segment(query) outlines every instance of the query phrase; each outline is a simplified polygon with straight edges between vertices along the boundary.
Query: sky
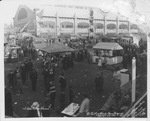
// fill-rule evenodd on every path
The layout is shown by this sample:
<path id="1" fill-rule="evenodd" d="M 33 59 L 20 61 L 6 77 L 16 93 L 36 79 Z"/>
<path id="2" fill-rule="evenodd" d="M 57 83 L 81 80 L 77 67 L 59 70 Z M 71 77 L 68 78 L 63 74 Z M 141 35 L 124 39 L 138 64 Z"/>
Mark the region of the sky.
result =
<path id="1" fill-rule="evenodd" d="M 129 15 L 128 12 L 129 8 L 130 9 L 129 7 L 127 11 L 126 8 L 126 4 L 123 5 L 120 1 L 124 1 L 131 2 L 131 1 L 135 2 L 135 7 L 134 11 L 138 11 L 136 12 L 140 13 L 146 17 L 146 22 L 150 27 L 150 0 L 47 0 L 29 0 L 31 1 L 25 0 L 4 0 L 2 6 L 3 11 L 2 11 L 4 23 L 8 24 L 13 23 L 13 19 L 12 19 L 15 15 L 20 4 L 26 4 L 31 8 L 37 8 L 40 4 L 45 5 L 49 5 L 47 4 L 54 5 L 58 4 L 61 5 L 66 5 L 83 6 L 92 7 L 96 7 L 100 8 L 105 11 L 113 11 L 115 12 L 119 10 L 122 14 L 126 16 L 127 13 L 128 15 L 127 17 L 130 19 L 132 15 Z M 114 3 L 114 2 L 118 3 L 117 4 L 116 3 L 114 8 Z M 116 8 L 117 5 L 117 10 Z"/>

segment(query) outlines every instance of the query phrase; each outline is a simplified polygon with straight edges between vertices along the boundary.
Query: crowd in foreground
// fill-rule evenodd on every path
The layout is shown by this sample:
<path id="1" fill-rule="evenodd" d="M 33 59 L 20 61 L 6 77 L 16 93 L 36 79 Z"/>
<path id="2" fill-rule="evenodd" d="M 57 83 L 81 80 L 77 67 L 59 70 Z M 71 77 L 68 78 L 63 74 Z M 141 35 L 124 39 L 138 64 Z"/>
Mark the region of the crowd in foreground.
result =
<path id="1" fill-rule="evenodd" d="M 43 71 L 42 71 L 44 87 L 45 90 L 43 95 L 48 97 L 46 98 L 44 106 L 42 106 L 37 102 L 33 102 L 28 113 L 27 117 L 48 117 L 50 116 L 50 112 L 56 112 L 57 116 L 62 116 L 61 112 L 66 106 L 65 104 L 66 96 L 65 92 L 67 85 L 66 77 L 64 72 L 62 72 L 59 78 L 59 88 L 61 91 L 59 98 L 59 107 L 56 111 L 55 108 L 56 95 L 55 76 L 55 68 L 53 64 L 52 64 L 55 59 L 55 57 L 48 58 L 50 57 L 45 55 L 43 56 L 42 57 L 43 61 L 42 65 L 43 67 Z M 13 93 L 17 93 L 18 94 L 23 95 L 24 91 L 24 88 L 26 88 L 26 82 L 28 79 L 31 80 L 31 85 L 32 91 L 36 92 L 36 87 L 38 79 L 38 74 L 36 69 L 33 65 L 33 60 L 29 59 L 24 60 L 24 58 L 22 62 L 15 70 L 10 70 L 10 71 L 8 75 L 9 87 L 12 91 Z M 122 93 L 119 87 L 120 87 L 121 81 L 120 73 L 117 71 L 120 69 L 115 69 L 113 73 L 113 79 L 115 83 L 116 88 L 116 92 L 114 93 L 116 96 L 116 105 L 111 106 L 110 109 L 112 112 L 120 109 L 121 107 L 120 101 L 122 101 Z M 77 116 L 81 116 L 82 117 L 87 115 L 85 114 L 89 111 L 90 107 L 90 100 L 88 94 L 83 94 L 84 99 L 83 100 L 80 106 L 79 114 L 75 115 Z M 10 103 L 6 103 L 6 115 L 11 116 L 13 116 L 13 108 L 9 108 L 13 106 L 12 105 L 11 95 L 7 88 L 5 88 L 6 91 L 5 96 L 6 94 L 5 101 Z M 97 93 L 101 93 L 103 90 L 104 77 L 103 76 L 103 72 L 99 74 L 97 74 L 97 75 L 94 82 L 95 82 L 95 88 L 97 92 Z M 65 70 L 69 68 L 73 68 L 74 56 L 66 56 L 62 58 L 62 68 Z M 72 86 L 69 86 L 69 100 L 70 104 L 73 101 L 74 95 L 73 91 Z M 130 104 L 130 97 L 131 99 L 130 93 L 132 92 L 128 92 L 128 94 L 123 96 L 127 101 L 123 102 L 124 104 L 125 102 L 127 106 Z M 77 61 L 82 61 L 84 56 L 82 52 L 79 52 L 77 55 L 78 58 Z M 146 59 L 145 61 L 146 58 L 143 59 L 145 60 L 141 62 L 145 65 Z M 104 65 L 102 69 L 106 69 Z M 124 66 L 127 68 L 126 63 Z M 123 61 L 126 62 L 128 61 Z M 142 66 L 138 67 L 139 68 Z"/>

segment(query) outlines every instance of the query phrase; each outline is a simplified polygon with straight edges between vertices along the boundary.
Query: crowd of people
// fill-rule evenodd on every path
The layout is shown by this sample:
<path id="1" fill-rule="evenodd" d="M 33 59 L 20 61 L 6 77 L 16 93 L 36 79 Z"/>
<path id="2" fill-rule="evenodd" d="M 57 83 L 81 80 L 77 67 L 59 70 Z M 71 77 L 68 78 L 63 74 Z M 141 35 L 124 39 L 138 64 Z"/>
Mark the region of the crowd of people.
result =
<path id="1" fill-rule="evenodd" d="M 42 105 L 35 101 L 31 106 L 31 110 L 28 111 L 27 117 L 50 117 L 51 112 L 55 112 L 58 116 L 62 116 L 61 112 L 65 109 L 66 105 L 66 94 L 69 98 L 69 103 L 73 102 L 75 96 L 74 93 L 73 89 L 73 85 L 68 85 L 66 77 L 64 71 L 68 69 L 68 68 L 72 68 L 73 70 L 75 60 L 79 62 L 84 60 L 86 58 L 89 63 L 89 58 L 88 53 L 86 49 L 79 50 L 76 54 L 66 55 L 61 57 L 59 56 L 44 54 L 41 51 L 40 55 L 42 60 L 41 64 L 43 69 L 41 74 L 39 74 L 37 69 L 34 65 L 35 58 L 36 58 L 35 54 L 35 50 L 22 48 L 20 51 L 21 64 L 17 66 L 15 70 L 10 70 L 7 76 L 8 82 L 8 87 L 5 88 L 5 115 L 12 116 L 14 116 L 13 109 L 12 104 L 11 106 L 12 100 L 11 94 L 7 88 L 11 89 L 14 94 L 22 95 L 24 94 L 24 90 L 27 86 L 27 80 L 30 80 L 31 88 L 32 91 L 34 92 L 38 91 L 36 87 L 38 82 L 38 77 L 42 75 L 43 77 L 44 92 L 43 95 L 45 99 L 45 103 Z M 120 104 L 120 100 L 124 97 L 128 100 L 123 102 L 125 103 L 129 100 L 130 96 L 124 95 L 122 97 L 122 93 L 120 89 L 121 81 L 121 77 L 119 71 L 118 73 L 119 68 L 118 70 L 114 70 L 113 75 L 113 80 L 115 84 L 115 94 L 114 92 L 116 104 L 115 106 L 111 106 L 109 110 L 115 110 L 113 109 L 119 106 L 117 106 L 118 104 L 121 108 Z M 144 71 L 143 64 L 145 68 L 147 62 L 145 61 L 147 60 L 146 56 L 142 55 L 143 56 L 138 56 L 136 52 L 132 51 L 133 52 L 126 53 L 124 54 L 123 61 L 123 68 L 128 68 L 128 64 L 132 63 L 131 62 L 132 57 L 136 57 L 137 61 L 137 68 L 141 70 L 142 73 L 143 69 Z M 97 74 L 93 82 L 95 85 L 95 91 L 99 94 L 100 94 L 104 91 L 103 86 L 105 81 L 104 77 L 104 73 L 103 70 L 105 69 L 106 63 L 105 58 L 104 57 L 104 61 L 99 62 L 100 66 L 104 67 L 98 69 L 102 71 L 101 72 Z M 79 112 L 76 116 L 82 117 L 86 116 L 86 113 L 90 110 L 90 106 L 91 102 L 89 97 L 88 94 L 83 94 L 83 100 L 81 103 L 80 107 Z M 60 74 L 58 82 L 60 87 L 56 87 L 56 79 L 55 66 L 58 64 L 54 62 L 61 59 L 63 72 Z M 56 105 L 56 97 L 58 93 L 59 95 L 59 100 L 58 98 L 59 105 Z M 66 93 L 66 90 L 69 90 L 69 93 Z M 60 90 L 59 94 L 56 90 Z M 10 109 L 8 108 L 11 107 Z"/>

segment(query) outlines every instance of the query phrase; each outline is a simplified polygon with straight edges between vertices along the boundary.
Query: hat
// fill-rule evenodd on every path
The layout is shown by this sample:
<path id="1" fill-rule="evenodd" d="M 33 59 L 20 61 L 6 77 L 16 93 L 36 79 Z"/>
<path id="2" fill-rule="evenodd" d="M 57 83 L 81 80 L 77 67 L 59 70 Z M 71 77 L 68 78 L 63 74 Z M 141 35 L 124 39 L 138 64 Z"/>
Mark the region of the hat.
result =
<path id="1" fill-rule="evenodd" d="M 39 108 L 39 103 L 37 102 L 33 102 L 33 104 L 31 106 L 32 110 L 33 109 Z"/>

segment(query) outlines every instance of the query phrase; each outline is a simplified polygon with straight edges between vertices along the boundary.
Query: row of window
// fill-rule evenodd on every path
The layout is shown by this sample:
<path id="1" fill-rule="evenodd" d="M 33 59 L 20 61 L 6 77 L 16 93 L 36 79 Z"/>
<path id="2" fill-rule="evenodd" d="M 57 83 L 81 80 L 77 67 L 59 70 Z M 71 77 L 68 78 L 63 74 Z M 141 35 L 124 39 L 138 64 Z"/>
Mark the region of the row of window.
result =
<path id="1" fill-rule="evenodd" d="M 52 25 L 48 25 L 40 24 L 40 28 L 56 28 Z"/>
<path id="2" fill-rule="evenodd" d="M 40 23 L 40 27 L 43 28 L 55 28 L 55 25 L 47 24 Z M 83 23 L 85 24 L 78 24 L 77 28 L 84 28 L 82 29 L 86 28 L 89 28 L 89 24 L 85 23 L 87 24 Z M 73 28 L 73 24 L 61 24 L 61 28 Z M 108 24 L 107 27 L 107 29 L 114 30 L 112 29 L 116 29 L 116 25 L 114 24 Z M 93 26 L 97 29 L 103 29 L 104 27 L 104 25 L 102 24 L 96 24 Z M 120 26 L 119 24 L 119 29 L 128 29 L 128 26 L 125 24 L 121 24 Z M 137 26 L 132 26 L 129 28 L 133 29 L 137 29 Z"/>

